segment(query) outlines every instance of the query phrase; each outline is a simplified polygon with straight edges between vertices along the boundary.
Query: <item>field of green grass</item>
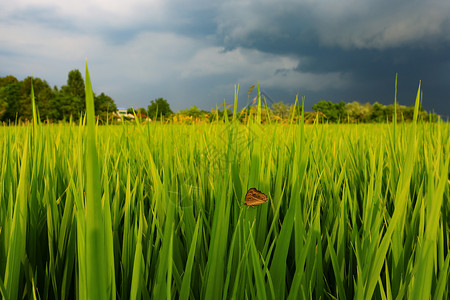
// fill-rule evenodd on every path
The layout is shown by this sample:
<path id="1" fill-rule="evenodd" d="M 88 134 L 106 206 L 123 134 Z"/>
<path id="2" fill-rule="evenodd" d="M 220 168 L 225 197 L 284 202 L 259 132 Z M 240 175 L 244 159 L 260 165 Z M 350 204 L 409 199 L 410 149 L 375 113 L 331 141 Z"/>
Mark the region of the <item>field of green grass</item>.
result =
<path id="1" fill-rule="evenodd" d="M 257 116 L 244 125 L 233 122 L 221 122 L 199 125 L 127 124 L 115 126 L 95 126 L 89 77 L 87 76 L 87 117 L 84 124 L 40 125 L 0 127 L 0 292 L 5 299 L 333 299 L 448 299 L 450 295 L 449 279 L 450 243 L 450 123 L 425 124 L 419 121 L 409 124 L 348 125 L 260 124 Z M 253 186 L 269 196 L 268 203 L 253 207 L 243 206 L 245 193 Z"/>

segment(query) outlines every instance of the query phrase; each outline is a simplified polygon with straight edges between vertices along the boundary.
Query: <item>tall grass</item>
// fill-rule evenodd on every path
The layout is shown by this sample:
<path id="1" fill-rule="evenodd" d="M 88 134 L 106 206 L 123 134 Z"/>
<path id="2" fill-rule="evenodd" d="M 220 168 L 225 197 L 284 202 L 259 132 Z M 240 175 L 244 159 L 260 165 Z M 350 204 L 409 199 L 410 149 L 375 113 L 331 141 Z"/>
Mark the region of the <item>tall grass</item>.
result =
<path id="1" fill-rule="evenodd" d="M 246 126 L 234 122 L 193 125 L 125 124 L 118 126 L 97 126 L 94 121 L 90 78 L 86 75 L 87 117 L 79 124 L 44 125 L 0 127 L 0 292 L 5 299 L 163 299 L 219 298 L 298 299 L 322 298 L 357 299 L 449 298 L 450 186 L 450 127 L 448 123 L 426 124 L 416 120 L 413 124 L 379 125 L 304 125 L 302 121 L 288 125 L 260 125 L 260 117 L 250 118 Z M 251 186 L 269 195 L 269 202 L 253 209 L 243 206 L 244 195 Z"/>

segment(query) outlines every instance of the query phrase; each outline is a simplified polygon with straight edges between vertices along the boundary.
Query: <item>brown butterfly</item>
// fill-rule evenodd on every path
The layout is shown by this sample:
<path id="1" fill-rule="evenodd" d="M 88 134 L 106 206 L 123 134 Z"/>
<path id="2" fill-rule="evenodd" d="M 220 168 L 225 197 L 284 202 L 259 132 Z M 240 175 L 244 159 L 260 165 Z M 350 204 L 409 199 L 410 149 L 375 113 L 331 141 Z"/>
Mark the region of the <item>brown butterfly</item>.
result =
<path id="1" fill-rule="evenodd" d="M 264 203 L 268 201 L 268 196 L 255 188 L 250 188 L 247 192 L 245 196 L 245 201 L 244 205 L 251 206 L 259 205 Z"/>

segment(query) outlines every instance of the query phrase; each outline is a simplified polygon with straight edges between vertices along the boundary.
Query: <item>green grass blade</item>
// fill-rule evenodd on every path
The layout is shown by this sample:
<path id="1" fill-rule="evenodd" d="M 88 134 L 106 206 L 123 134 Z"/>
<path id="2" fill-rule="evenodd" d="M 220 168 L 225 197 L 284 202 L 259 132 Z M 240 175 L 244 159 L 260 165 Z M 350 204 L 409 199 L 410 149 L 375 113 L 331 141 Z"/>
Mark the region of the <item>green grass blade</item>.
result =
<path id="1" fill-rule="evenodd" d="M 88 299 L 107 299 L 107 277 L 106 258 L 103 217 L 101 198 L 101 192 L 99 164 L 96 143 L 96 135 L 94 107 L 94 98 L 88 68 L 86 62 L 86 81 L 85 85 L 86 89 L 87 128 L 86 151 L 86 247 L 87 281 L 87 295 Z"/>
<path id="2" fill-rule="evenodd" d="M 131 286 L 130 299 L 141 299 L 141 284 L 143 269 L 143 263 L 142 242 L 143 220 L 144 219 L 142 209 L 139 209 L 140 213 L 139 222 L 139 227 L 138 232 L 136 249 L 135 250 L 134 263 L 132 275 Z"/>
<path id="3" fill-rule="evenodd" d="M 194 261 L 195 253 L 196 253 L 198 236 L 200 226 L 201 218 L 198 218 L 197 221 L 192 239 L 192 241 L 189 252 L 184 273 L 183 278 L 182 284 L 180 292 L 180 300 L 185 299 L 189 299 L 190 297 L 190 288 L 192 273 L 192 269 Z"/>
<path id="4" fill-rule="evenodd" d="M 27 204 L 29 192 L 28 179 L 28 139 L 26 139 L 24 147 L 20 169 L 20 177 L 17 189 L 17 196 L 14 207 L 14 212 L 12 220 L 11 219 L 12 224 L 10 237 L 10 241 L 7 254 L 7 261 L 4 280 L 6 295 L 7 299 L 19 299 L 19 276 L 21 268 L 21 262 L 25 255 L 25 246 L 27 235 Z"/>

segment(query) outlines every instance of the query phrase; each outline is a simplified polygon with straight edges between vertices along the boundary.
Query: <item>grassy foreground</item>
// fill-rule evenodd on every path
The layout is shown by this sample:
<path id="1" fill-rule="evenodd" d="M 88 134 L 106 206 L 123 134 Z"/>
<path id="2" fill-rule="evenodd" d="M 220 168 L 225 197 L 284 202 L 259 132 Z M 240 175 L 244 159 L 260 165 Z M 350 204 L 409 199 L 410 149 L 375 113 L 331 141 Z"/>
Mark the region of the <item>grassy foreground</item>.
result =
<path id="1" fill-rule="evenodd" d="M 142 124 L 115 126 L 96 126 L 88 104 L 87 126 L 71 125 L 43 125 L 0 127 L 0 292 L 5 299 L 282 299 L 353 299 L 449 299 L 450 221 L 450 125 L 445 123 L 432 124 L 362 125 L 259 125 L 258 116 L 246 125 L 227 123 L 185 126 L 181 125 Z M 244 195 L 251 186 L 269 195 L 269 202 L 255 208 L 243 207 Z"/>

